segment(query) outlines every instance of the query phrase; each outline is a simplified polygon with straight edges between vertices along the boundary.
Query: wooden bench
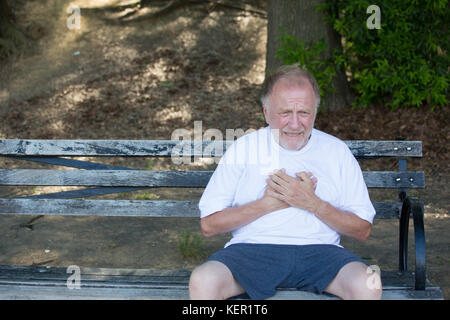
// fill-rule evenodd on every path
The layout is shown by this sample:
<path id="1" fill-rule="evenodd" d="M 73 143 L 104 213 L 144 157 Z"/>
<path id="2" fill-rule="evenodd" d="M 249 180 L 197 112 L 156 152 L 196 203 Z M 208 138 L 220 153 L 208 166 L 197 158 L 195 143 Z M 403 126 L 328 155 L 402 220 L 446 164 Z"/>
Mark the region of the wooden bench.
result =
<path id="1" fill-rule="evenodd" d="M 72 157 L 170 157 L 176 146 L 179 152 L 179 141 L 121 140 L 11 140 L 0 140 L 0 155 L 16 161 L 23 160 L 75 168 L 84 170 L 26 169 L 0 169 L 0 186 L 76 186 L 91 187 L 84 189 L 22 197 L 0 199 L 0 214 L 29 215 L 123 216 L 156 217 L 199 217 L 198 201 L 152 200 L 123 200 L 83 199 L 93 196 L 159 187 L 204 188 L 213 171 L 163 171 L 139 170 L 78 160 Z M 431 285 L 426 278 L 424 218 L 423 204 L 407 193 L 409 188 L 424 188 L 424 172 L 407 172 L 406 157 L 422 157 L 422 145 L 420 141 L 345 141 L 358 159 L 373 159 L 381 157 L 395 157 L 398 161 L 398 171 L 368 171 L 363 173 L 368 188 L 391 188 L 400 196 L 397 202 L 373 202 L 377 212 L 376 219 L 399 219 L 399 269 L 391 271 L 381 270 L 383 285 L 383 299 L 443 299 L 443 294 L 439 287 Z M 19 266 L 0 266 L 0 299 L 188 299 L 188 282 L 190 270 L 98 269 L 81 267 L 79 289 L 69 287 L 67 267 Z M 280 289 L 273 299 L 336 299 L 330 295 L 321 295 L 289 289 Z M 200 143 L 192 141 L 185 142 L 193 152 L 191 156 L 204 156 L 203 150 L 225 150 L 227 143 L 223 141 L 204 141 Z M 410 215 L 414 221 L 415 257 L 415 270 L 407 270 L 408 229 Z"/>

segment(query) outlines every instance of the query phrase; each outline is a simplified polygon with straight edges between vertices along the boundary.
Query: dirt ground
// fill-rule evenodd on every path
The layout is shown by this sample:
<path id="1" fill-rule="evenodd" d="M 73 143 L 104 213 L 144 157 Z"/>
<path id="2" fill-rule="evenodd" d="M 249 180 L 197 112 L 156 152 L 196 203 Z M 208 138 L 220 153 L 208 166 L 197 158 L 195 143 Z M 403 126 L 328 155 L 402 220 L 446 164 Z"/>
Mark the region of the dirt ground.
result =
<path id="1" fill-rule="evenodd" d="M 183 128 L 193 132 L 195 121 L 202 121 L 202 130 L 216 128 L 225 134 L 227 128 L 246 130 L 266 126 L 258 99 L 259 88 L 264 78 L 267 20 L 263 15 L 231 8 L 196 5 L 178 9 L 161 17 L 127 21 L 118 18 L 133 8 L 109 10 L 100 8 L 118 1 L 18 1 L 17 22 L 30 41 L 19 55 L 0 62 L 0 139 L 170 139 L 174 129 Z M 105 267 L 132 268 L 192 269 L 212 253 L 222 247 L 230 236 L 226 235 L 205 239 L 200 237 L 199 219 L 156 218 L 44 217 L 31 221 L 33 216 L 1 215 L 0 220 L 0 264 Z M 450 299 L 449 253 L 450 227 L 448 195 L 449 167 L 448 162 L 449 114 L 448 107 L 431 113 L 427 108 L 390 111 L 381 105 L 368 109 L 347 110 L 318 114 L 316 127 L 344 139 L 394 139 L 400 135 L 407 140 L 422 140 L 424 157 L 410 161 L 408 169 L 426 172 L 426 188 L 412 193 L 425 202 L 425 223 L 427 243 L 427 271 L 429 280 L 443 289 L 445 298 Z M 370 240 L 362 244 L 344 237 L 343 245 L 384 270 L 394 269 L 397 265 L 398 221 L 375 220 Z M 110 197 L 133 199 L 199 199 L 202 190 L 179 190 L 154 189 Z M 176 169 L 168 159 L 123 159 L 118 162 L 134 168 Z M 26 188 L 0 187 L 0 197 L 53 192 L 58 188 Z M 69 2 L 81 6 L 81 29 L 69 30 L 66 25 Z M 395 159 L 360 162 L 363 169 L 396 168 Z M 390 192 L 371 191 L 372 200 L 396 200 L 395 189 Z M 186 237 L 197 241 L 190 244 L 196 251 L 189 258 L 179 246 Z M 178 169 L 212 169 L 214 165 L 201 161 Z M 16 166 L 33 167 L 37 165 L 1 160 L 2 169 Z M 410 225 L 410 268 L 414 267 L 413 229 Z M 255 8 L 264 9 L 263 1 L 255 1 Z M 110 164 L 112 159 L 101 159 Z"/>

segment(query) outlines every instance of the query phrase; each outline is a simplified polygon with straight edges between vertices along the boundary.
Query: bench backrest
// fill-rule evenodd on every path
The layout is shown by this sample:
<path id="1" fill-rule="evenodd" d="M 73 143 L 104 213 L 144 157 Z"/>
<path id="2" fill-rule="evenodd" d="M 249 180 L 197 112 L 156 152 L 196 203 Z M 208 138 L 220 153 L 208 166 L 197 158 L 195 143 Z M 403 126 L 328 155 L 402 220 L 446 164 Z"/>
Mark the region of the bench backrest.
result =
<path id="1" fill-rule="evenodd" d="M 0 141 L 0 156 L 75 168 L 84 170 L 32 169 L 0 169 L 0 186 L 79 186 L 90 187 L 84 189 L 14 198 L 0 198 L 0 214 L 117 216 L 189 217 L 199 217 L 198 201 L 164 200 L 107 200 L 79 199 L 88 197 L 120 192 L 127 192 L 141 189 L 162 187 L 205 188 L 213 171 L 162 171 L 140 170 L 71 159 L 70 157 L 189 157 L 203 157 L 208 156 L 219 157 L 231 142 L 223 141 L 182 141 L 160 140 L 29 140 L 7 139 Z M 423 188 L 425 184 L 423 172 L 410 172 L 406 170 L 406 157 L 422 157 L 422 143 L 418 141 L 345 141 L 357 159 L 370 159 L 384 157 L 393 157 L 398 159 L 399 166 L 397 171 L 363 171 L 364 178 L 368 188 L 393 188 L 403 192 L 410 188 Z M 401 202 L 373 202 L 379 218 L 399 218 Z"/>

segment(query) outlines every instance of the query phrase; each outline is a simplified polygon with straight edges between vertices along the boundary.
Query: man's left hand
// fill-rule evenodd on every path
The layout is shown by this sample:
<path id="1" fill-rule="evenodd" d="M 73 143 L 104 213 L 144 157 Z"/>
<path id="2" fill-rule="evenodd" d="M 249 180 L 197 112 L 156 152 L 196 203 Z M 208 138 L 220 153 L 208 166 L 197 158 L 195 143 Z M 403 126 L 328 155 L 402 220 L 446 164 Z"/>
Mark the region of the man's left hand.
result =
<path id="1" fill-rule="evenodd" d="M 292 177 L 285 173 L 284 168 L 273 173 L 267 181 L 269 187 L 275 191 L 270 195 L 287 203 L 291 206 L 295 207 L 315 213 L 315 212 L 320 205 L 322 201 L 315 193 L 315 185 L 317 178 L 311 179 L 312 173 L 300 172 L 296 174 L 297 178 Z"/>

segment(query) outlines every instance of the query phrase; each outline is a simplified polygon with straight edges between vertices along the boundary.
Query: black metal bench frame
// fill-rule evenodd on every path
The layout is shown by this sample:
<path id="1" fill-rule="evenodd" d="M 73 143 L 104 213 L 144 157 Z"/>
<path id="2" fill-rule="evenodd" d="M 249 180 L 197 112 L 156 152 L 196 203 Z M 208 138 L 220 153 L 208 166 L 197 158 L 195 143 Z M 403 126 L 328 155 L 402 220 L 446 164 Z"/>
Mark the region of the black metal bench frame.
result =
<path id="1" fill-rule="evenodd" d="M 198 142 L 190 141 L 148 140 L 27 140 L 8 139 L 0 141 L 0 156 L 17 159 L 75 168 L 82 170 L 12 169 L 0 169 L 0 186 L 78 186 L 91 187 L 84 189 L 14 198 L 0 198 L 0 214 L 42 215 L 116 216 L 174 217 L 199 217 L 197 201 L 153 200 L 96 200 L 80 198 L 159 187 L 204 188 L 213 171 L 162 171 L 140 170 L 72 159 L 67 157 L 170 157 L 175 150 L 187 150 L 180 147 L 180 143 L 187 143 L 191 152 L 190 157 L 204 157 L 203 150 L 213 150 L 209 156 L 220 156 L 214 150 L 225 150 L 228 143 L 224 141 L 203 141 L 199 148 Z M 383 157 L 394 157 L 398 159 L 398 171 L 363 171 L 365 181 L 369 188 L 393 188 L 398 190 L 399 202 L 373 202 L 377 213 L 376 218 L 387 219 L 399 219 L 399 269 L 394 271 L 382 271 L 383 299 L 443 299 L 442 291 L 428 282 L 426 276 L 424 217 L 424 206 L 417 198 L 408 196 L 408 188 L 425 188 L 424 173 L 406 171 L 406 157 L 422 157 L 422 143 L 418 141 L 345 141 L 356 158 L 362 160 Z M 63 267 L 11 266 L 0 266 L 0 299 L 179 299 L 188 298 L 188 281 L 190 272 L 185 270 L 98 269 L 81 267 L 81 288 L 73 290 L 67 286 L 68 275 Z M 273 298 L 278 299 L 328 299 L 337 297 L 281 288 Z M 414 223 L 415 255 L 415 269 L 412 273 L 407 267 L 409 220 L 412 216 Z"/>

